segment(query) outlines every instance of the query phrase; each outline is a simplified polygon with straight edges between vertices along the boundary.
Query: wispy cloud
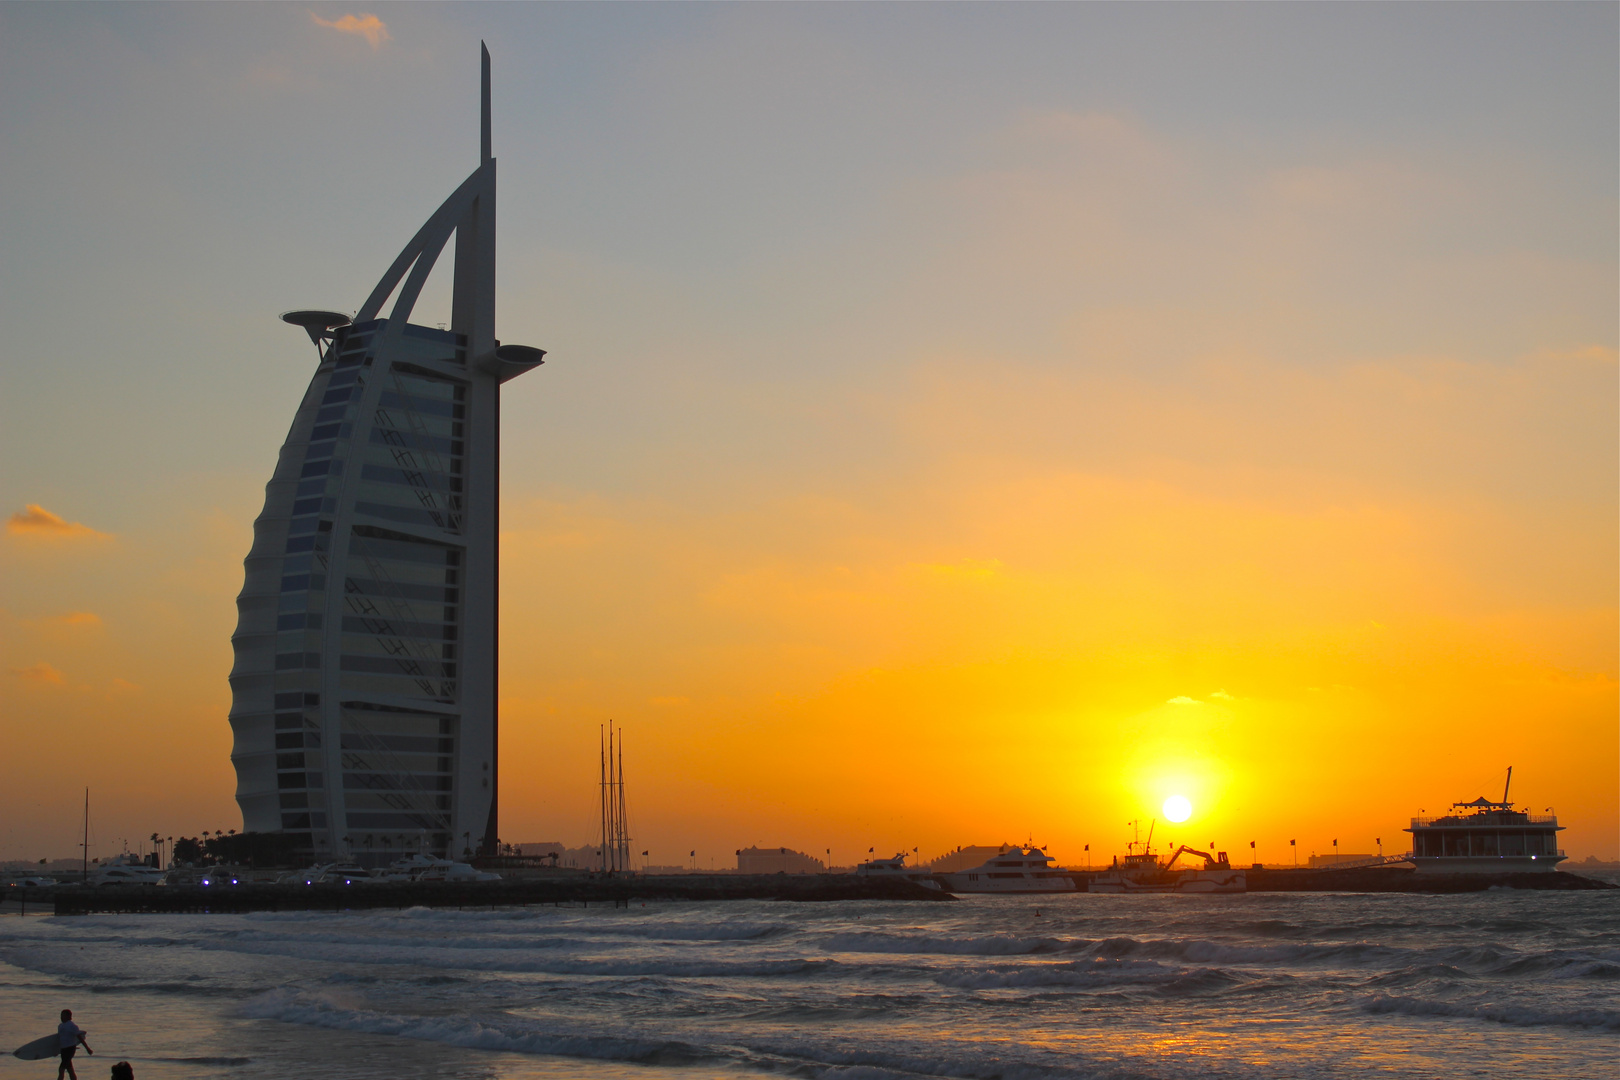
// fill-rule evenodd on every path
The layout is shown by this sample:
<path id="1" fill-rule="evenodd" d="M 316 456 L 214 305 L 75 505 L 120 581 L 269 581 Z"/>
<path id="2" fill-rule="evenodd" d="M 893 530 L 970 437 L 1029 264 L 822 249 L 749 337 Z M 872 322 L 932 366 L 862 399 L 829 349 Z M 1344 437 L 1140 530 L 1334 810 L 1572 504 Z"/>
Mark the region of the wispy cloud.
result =
<path id="1" fill-rule="evenodd" d="M 50 621 L 61 625 L 89 627 L 102 625 L 103 620 L 93 612 L 72 612 L 52 618 Z"/>
<path id="2" fill-rule="evenodd" d="M 47 663 L 41 662 L 24 668 L 12 669 L 12 673 L 29 682 L 54 685 L 65 685 L 65 679 L 64 674 Z"/>
<path id="3" fill-rule="evenodd" d="M 1203 703 L 1191 697 L 1183 695 L 1168 699 L 1166 703 L 1173 705 L 1199 705 Z"/>
<path id="4" fill-rule="evenodd" d="M 384 22 L 375 14 L 346 14 L 334 20 L 325 19 L 310 11 L 311 20 L 318 25 L 345 33 L 363 36 L 374 49 L 379 48 L 382 42 L 391 40 L 391 36 Z"/>
<path id="5" fill-rule="evenodd" d="M 1212 698 L 1225 701 L 1235 700 L 1234 696 L 1222 689 L 1219 689 L 1208 695 Z"/>
<path id="6" fill-rule="evenodd" d="M 53 539 L 82 539 L 86 538 L 105 539 L 111 535 L 77 522 L 70 522 L 36 504 L 27 504 L 23 511 L 15 513 L 8 519 L 6 529 L 10 534 Z"/>

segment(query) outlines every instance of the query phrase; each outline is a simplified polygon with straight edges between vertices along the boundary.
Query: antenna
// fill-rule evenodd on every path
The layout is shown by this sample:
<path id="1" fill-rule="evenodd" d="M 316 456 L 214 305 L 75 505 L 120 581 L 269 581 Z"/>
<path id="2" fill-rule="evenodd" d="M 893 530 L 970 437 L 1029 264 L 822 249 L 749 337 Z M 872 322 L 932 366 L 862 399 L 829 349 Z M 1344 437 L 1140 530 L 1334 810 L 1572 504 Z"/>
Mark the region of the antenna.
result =
<path id="1" fill-rule="evenodd" d="M 1509 766 L 1507 770 L 1507 774 L 1504 789 L 1503 801 L 1504 806 L 1508 805 L 1508 794 L 1511 783 L 1511 778 L 1513 767 Z"/>
<path id="2" fill-rule="evenodd" d="M 481 163 L 488 163 L 492 158 L 491 88 L 491 63 L 487 45 L 481 42 L 482 77 L 481 90 Z"/>

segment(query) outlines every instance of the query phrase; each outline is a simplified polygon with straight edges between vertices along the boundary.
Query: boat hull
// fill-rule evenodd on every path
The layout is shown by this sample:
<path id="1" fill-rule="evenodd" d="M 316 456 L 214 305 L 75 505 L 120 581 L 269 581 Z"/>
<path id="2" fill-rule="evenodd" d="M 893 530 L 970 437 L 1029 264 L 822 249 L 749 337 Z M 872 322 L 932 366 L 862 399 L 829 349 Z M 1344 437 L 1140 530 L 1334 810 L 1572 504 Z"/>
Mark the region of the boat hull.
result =
<path id="1" fill-rule="evenodd" d="M 1037 878 L 1018 880 L 982 880 L 974 882 L 954 880 L 961 875 L 942 875 L 946 888 L 954 894 L 1045 894 L 1078 891 L 1074 881 L 1068 877 L 1056 878 Z"/>
<path id="2" fill-rule="evenodd" d="M 1104 874 L 1092 880 L 1088 888 L 1090 892 L 1108 894 L 1173 893 L 1197 894 L 1234 893 L 1246 893 L 1246 874 L 1240 870 L 1188 871 L 1148 875 L 1135 875 Z"/>

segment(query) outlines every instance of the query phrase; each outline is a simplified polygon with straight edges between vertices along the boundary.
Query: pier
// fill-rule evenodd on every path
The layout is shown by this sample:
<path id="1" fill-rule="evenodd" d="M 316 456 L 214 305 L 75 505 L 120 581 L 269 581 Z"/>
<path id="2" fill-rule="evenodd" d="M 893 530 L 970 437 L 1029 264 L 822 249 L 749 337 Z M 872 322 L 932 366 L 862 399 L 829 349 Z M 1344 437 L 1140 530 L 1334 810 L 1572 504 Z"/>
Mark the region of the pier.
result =
<path id="1" fill-rule="evenodd" d="M 696 874 L 659 876 L 570 876 L 556 879 L 458 883 L 392 883 L 341 885 L 274 884 L 56 889 L 50 900 L 56 915 L 115 913 L 238 913 L 254 911 L 347 910 L 422 907 L 488 908 L 493 907 L 602 905 L 623 907 L 646 901 L 764 900 L 810 902 L 854 900 L 950 902 L 956 898 L 906 880 L 859 877 L 851 875 L 724 875 Z"/>

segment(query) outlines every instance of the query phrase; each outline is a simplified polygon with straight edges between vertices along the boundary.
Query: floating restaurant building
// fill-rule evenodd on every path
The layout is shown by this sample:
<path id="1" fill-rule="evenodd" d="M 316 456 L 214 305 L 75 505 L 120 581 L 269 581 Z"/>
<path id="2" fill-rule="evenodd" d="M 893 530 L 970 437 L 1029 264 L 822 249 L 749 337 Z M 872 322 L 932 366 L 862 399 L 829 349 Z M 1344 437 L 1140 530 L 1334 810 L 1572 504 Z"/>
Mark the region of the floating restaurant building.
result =
<path id="1" fill-rule="evenodd" d="M 1496 803 L 1481 796 L 1473 801 L 1453 804 L 1451 814 L 1434 817 L 1414 817 L 1408 830 L 1414 836 L 1410 860 L 1421 873 L 1513 873 L 1553 871 L 1567 856 L 1558 846 L 1557 832 L 1564 830 L 1553 814 L 1538 815 L 1516 809 L 1507 799 L 1513 770 L 1509 768 L 1502 801 Z"/>
<path id="2" fill-rule="evenodd" d="M 282 318 L 308 331 L 320 358 L 280 453 L 245 565 L 231 681 L 237 796 L 247 831 L 293 833 L 306 855 L 379 863 L 412 851 L 455 856 L 494 850 L 498 834 L 497 603 L 500 386 L 543 362 L 540 349 L 500 345 L 494 336 L 496 163 L 491 151 L 489 55 L 483 51 L 481 163 L 415 234 L 354 317 L 323 311 L 290 312 Z M 452 312 L 448 330 L 411 324 L 408 319 L 426 280 L 451 235 L 455 235 Z"/>

